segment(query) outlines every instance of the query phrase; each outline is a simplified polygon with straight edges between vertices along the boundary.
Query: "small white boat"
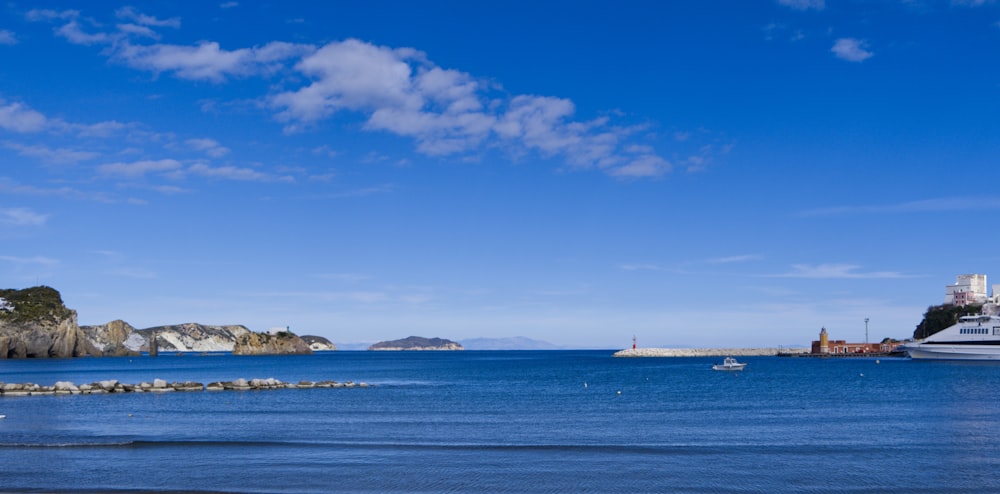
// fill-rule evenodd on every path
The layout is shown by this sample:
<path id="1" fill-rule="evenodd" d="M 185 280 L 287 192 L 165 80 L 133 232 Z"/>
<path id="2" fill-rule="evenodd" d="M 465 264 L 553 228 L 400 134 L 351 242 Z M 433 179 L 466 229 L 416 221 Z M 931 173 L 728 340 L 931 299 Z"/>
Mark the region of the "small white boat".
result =
<path id="1" fill-rule="evenodd" d="M 712 366 L 713 370 L 728 371 L 737 371 L 742 370 L 746 367 L 747 363 L 739 363 L 735 358 L 731 357 L 725 357 L 723 364 L 716 364 Z"/>

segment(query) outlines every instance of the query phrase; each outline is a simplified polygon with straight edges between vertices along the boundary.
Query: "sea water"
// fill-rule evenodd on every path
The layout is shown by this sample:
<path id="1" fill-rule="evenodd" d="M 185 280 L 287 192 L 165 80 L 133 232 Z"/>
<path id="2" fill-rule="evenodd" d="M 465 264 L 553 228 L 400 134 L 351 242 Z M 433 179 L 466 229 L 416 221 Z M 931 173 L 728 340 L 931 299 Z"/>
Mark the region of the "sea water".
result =
<path id="1" fill-rule="evenodd" d="M 156 380 L 204 382 L 273 377 L 287 382 L 328 380 L 366 382 L 375 387 L 11 397 L 0 400 L 0 491 L 9 492 L 442 492 L 589 493 L 652 492 L 689 493 L 968 493 L 1000 492 L 1000 364 L 911 361 L 907 359 L 748 357 L 745 372 L 713 372 L 714 358 L 615 358 L 607 351 L 337 352 L 304 356 L 248 356 L 212 355 L 0 361 L 0 382 L 50 385 L 62 380 L 81 384 L 110 379 L 131 383 Z"/>

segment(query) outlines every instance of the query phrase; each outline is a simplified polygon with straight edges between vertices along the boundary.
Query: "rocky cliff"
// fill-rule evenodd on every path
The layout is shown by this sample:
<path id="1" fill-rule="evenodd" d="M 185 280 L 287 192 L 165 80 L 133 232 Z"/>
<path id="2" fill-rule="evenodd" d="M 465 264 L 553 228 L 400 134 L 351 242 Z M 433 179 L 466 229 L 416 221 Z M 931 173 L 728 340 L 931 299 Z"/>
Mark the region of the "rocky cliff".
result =
<path id="1" fill-rule="evenodd" d="M 116 356 L 137 355 L 148 347 L 148 342 L 136 329 L 126 322 L 121 320 L 116 320 L 103 325 L 91 326 L 82 326 L 81 330 L 84 337 L 102 356 Z"/>
<path id="2" fill-rule="evenodd" d="M 58 291 L 47 286 L 41 286 L 20 290 L 9 289 L 0 291 L 0 358 L 64 358 L 100 354 L 84 338 L 78 325 L 76 312 L 65 307 Z"/>
<path id="3" fill-rule="evenodd" d="M 309 346 L 314 351 L 333 351 L 337 349 L 335 345 L 331 341 L 326 338 L 320 336 L 306 335 L 300 336 Z"/>
<path id="4" fill-rule="evenodd" d="M 159 352 L 224 352 L 233 351 L 236 344 L 240 337 L 250 333 L 249 329 L 241 325 L 205 325 L 194 323 L 185 323 L 185 324 L 161 326 L 143 329 L 137 331 L 147 342 L 155 335 Z"/>
<path id="5" fill-rule="evenodd" d="M 308 344 L 300 337 L 290 332 L 279 332 L 275 334 L 249 332 L 238 337 L 232 351 L 234 355 L 292 354 L 312 354 L 313 352 Z"/>
<path id="6" fill-rule="evenodd" d="M 283 332 L 272 335 L 264 333 L 253 333 L 243 325 L 206 325 L 194 323 L 160 326 L 138 330 L 122 320 L 118 320 L 102 325 L 81 327 L 86 338 L 102 355 L 131 355 L 150 350 L 149 340 L 155 336 L 158 352 L 231 352 L 238 354 L 312 353 L 304 350 L 319 351 L 337 350 L 335 345 L 327 339 L 319 336 L 299 336 Z M 286 334 L 290 336 L 276 338 Z"/>
<path id="7" fill-rule="evenodd" d="M 232 351 L 238 337 L 251 331 L 240 325 L 227 325 L 221 326 L 192 323 L 161 326 L 143 329 L 137 329 L 122 320 L 116 320 L 103 325 L 85 326 L 81 328 L 87 340 L 104 355 L 114 356 L 138 354 L 143 351 L 150 351 L 150 340 L 155 336 L 158 351 L 169 352 L 221 352 Z"/>
<path id="8" fill-rule="evenodd" d="M 412 336 L 404 339 L 380 342 L 370 346 L 367 350 L 384 351 L 413 350 L 464 350 L 464 347 L 456 342 L 450 340 L 439 338 L 428 338 Z"/>

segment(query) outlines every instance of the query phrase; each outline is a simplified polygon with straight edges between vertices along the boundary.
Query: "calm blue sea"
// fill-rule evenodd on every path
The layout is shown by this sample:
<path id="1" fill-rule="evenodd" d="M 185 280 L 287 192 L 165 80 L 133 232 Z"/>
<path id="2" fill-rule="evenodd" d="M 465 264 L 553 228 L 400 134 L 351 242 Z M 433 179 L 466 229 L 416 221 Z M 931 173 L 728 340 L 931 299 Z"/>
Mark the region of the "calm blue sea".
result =
<path id="1" fill-rule="evenodd" d="M 0 397 L 0 484 L 3 492 L 251 492 L 274 493 L 350 492 L 589 493 L 654 492 L 683 493 L 1000 493 L 1000 365 L 876 359 L 745 358 L 747 370 L 737 374 L 711 371 L 715 358 L 612 358 L 612 351 L 336 352 L 307 356 L 253 357 L 224 355 L 0 361 L 0 381 L 51 384 L 64 379 L 80 384 L 111 378 L 132 384 L 153 379 L 208 381 L 274 377 L 286 381 L 331 379 L 376 384 L 373 388 L 19 397 Z"/>

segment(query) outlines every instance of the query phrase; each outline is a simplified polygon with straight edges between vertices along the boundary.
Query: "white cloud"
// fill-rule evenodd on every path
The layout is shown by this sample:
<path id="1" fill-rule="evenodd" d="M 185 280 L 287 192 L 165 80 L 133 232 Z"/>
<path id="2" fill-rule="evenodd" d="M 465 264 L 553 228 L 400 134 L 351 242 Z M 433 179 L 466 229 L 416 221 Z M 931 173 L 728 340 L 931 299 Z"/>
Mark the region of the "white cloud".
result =
<path id="1" fill-rule="evenodd" d="M 419 51 L 407 48 L 394 49 L 349 39 L 327 44 L 298 63 L 295 68 L 313 80 L 307 86 L 275 94 L 269 102 L 279 111 L 276 118 L 286 123 L 286 131 L 295 132 L 341 111 L 355 111 L 367 115 L 365 130 L 379 130 L 414 138 L 419 152 L 430 155 L 448 155 L 478 150 L 488 143 L 498 143 L 515 154 L 533 151 L 547 157 L 562 157 L 572 166 L 603 169 L 613 175 L 625 177 L 657 176 L 670 172 L 670 164 L 647 147 L 622 142 L 637 129 L 611 126 L 607 117 L 587 121 L 574 121 L 575 105 L 568 99 L 530 95 L 516 95 L 505 100 L 494 99 L 489 93 L 492 87 L 463 72 L 436 67 Z"/>
<path id="2" fill-rule="evenodd" d="M 798 10 L 811 10 L 809 9 L 821 10 L 825 8 L 825 0 L 778 0 L 778 4 Z"/>
<path id="3" fill-rule="evenodd" d="M 94 124 L 72 124 L 66 123 L 59 121 L 60 125 L 77 133 L 81 137 L 109 137 L 120 131 L 130 126 L 116 121 L 107 121 Z"/>
<path id="4" fill-rule="evenodd" d="M 4 147 L 15 150 L 21 155 L 38 159 L 48 163 L 59 164 L 74 164 L 95 158 L 100 155 L 94 152 L 84 151 L 62 148 L 53 149 L 42 145 L 30 146 L 8 141 L 1 143 Z"/>
<path id="5" fill-rule="evenodd" d="M 46 117 L 42 114 L 20 103 L 15 102 L 0 107 L 0 128 L 21 133 L 37 132 L 44 129 L 47 121 Z"/>
<path id="6" fill-rule="evenodd" d="M 13 45 L 19 43 L 15 35 L 12 31 L 6 30 L 0 30 L 0 45 Z"/>
<path id="7" fill-rule="evenodd" d="M 341 42 L 330 43 L 305 58 L 296 65 L 296 69 L 315 79 L 311 84 L 296 91 L 281 93 L 272 98 L 272 103 L 283 110 L 279 116 L 282 120 L 310 122 L 324 118 L 341 109 L 357 110 L 385 108 L 419 110 L 424 104 L 421 94 L 416 93 L 412 85 L 410 61 L 415 57 L 419 58 L 414 50 L 405 49 L 399 50 L 376 46 L 352 39 Z"/>
<path id="8" fill-rule="evenodd" d="M 99 172 L 106 175 L 115 175 L 129 177 L 140 177 L 150 173 L 177 171 L 182 168 L 182 164 L 178 161 L 171 159 L 163 159 L 161 160 L 147 160 L 128 163 L 121 162 L 105 164 L 98 167 Z"/>
<path id="9" fill-rule="evenodd" d="M 181 23 L 180 18 L 174 18 L 163 20 L 137 12 L 134 8 L 127 6 L 117 10 L 115 13 L 118 18 L 132 21 L 137 24 L 145 26 L 180 28 Z"/>
<path id="10" fill-rule="evenodd" d="M 0 224 L 13 225 L 24 225 L 39 226 L 44 224 L 48 220 L 48 215 L 40 214 L 26 208 L 9 208 L 7 209 L 0 209 Z"/>
<path id="11" fill-rule="evenodd" d="M 247 76 L 259 73 L 269 73 L 279 69 L 282 61 L 300 56 L 312 50 L 312 46 L 278 42 L 270 43 L 262 47 L 229 51 L 222 49 L 217 42 L 203 42 L 195 46 L 184 46 L 159 44 L 147 46 L 122 43 L 114 51 L 114 58 L 131 67 L 156 73 L 172 72 L 182 79 L 205 80 L 220 83 L 233 76 Z"/>
<path id="12" fill-rule="evenodd" d="M 230 149 L 220 145 L 218 142 L 213 139 L 207 138 L 203 138 L 199 139 L 190 139 L 185 142 L 193 149 L 206 153 L 208 156 L 217 158 L 224 156 L 230 152 Z"/>
<path id="13" fill-rule="evenodd" d="M 72 199 L 94 201 L 106 203 L 114 203 L 105 193 L 90 193 L 69 187 L 47 188 L 42 188 L 35 186 L 22 184 L 5 177 L 0 177 L 0 193 L 46 197 L 63 197 Z"/>
<path id="14" fill-rule="evenodd" d="M 99 32 L 92 34 L 84 32 L 77 20 L 73 20 L 59 28 L 55 31 L 72 43 L 83 45 L 103 44 L 108 42 L 112 39 L 108 34 Z"/>
<path id="15" fill-rule="evenodd" d="M 49 9 L 34 9 L 26 12 L 26 18 L 30 21 L 36 22 L 43 21 L 73 19 L 79 16 L 79 11 L 73 10 L 57 11 Z"/>
<path id="16" fill-rule="evenodd" d="M 117 25 L 119 32 L 129 35 L 148 38 L 156 40 L 160 40 L 160 35 L 150 28 L 146 26 L 128 23 L 126 23 Z"/>
<path id="17" fill-rule="evenodd" d="M 835 45 L 830 49 L 835 56 L 841 59 L 852 62 L 861 62 L 875 55 L 869 50 L 866 41 L 853 38 L 841 38 L 836 40 Z"/>
<path id="18" fill-rule="evenodd" d="M 671 164 L 659 156 L 651 155 L 642 156 L 628 163 L 610 170 L 610 175 L 621 177 L 654 177 L 661 176 L 667 173 L 671 170 Z"/>
<path id="19" fill-rule="evenodd" d="M 288 68 L 289 61 L 298 60 L 293 68 L 308 79 L 304 85 L 279 90 L 266 99 L 288 132 L 299 132 L 340 111 L 358 112 L 365 116 L 364 130 L 381 131 L 414 139 L 417 151 L 426 155 L 443 156 L 500 149 L 516 157 L 531 153 L 564 160 L 573 167 L 599 169 L 618 177 L 656 177 L 671 172 L 671 163 L 646 146 L 637 146 L 633 137 L 640 127 L 612 125 L 608 116 L 582 122 L 574 119 L 575 105 L 569 99 L 532 95 L 494 95 L 495 86 L 460 71 L 438 67 L 429 61 L 424 53 L 414 49 L 379 46 L 351 38 L 319 47 L 275 41 L 259 47 L 225 50 L 217 42 L 205 41 L 192 46 L 164 44 L 138 45 L 124 35 L 157 38 L 153 28 L 179 27 L 179 19 L 162 20 L 139 13 L 129 6 L 115 12 L 119 18 L 130 22 L 120 24 L 118 32 L 88 34 L 81 29 L 79 12 L 32 11 L 28 17 L 39 20 L 68 21 L 57 31 L 73 43 L 85 44 L 108 43 L 111 59 L 130 67 L 159 74 L 168 73 L 184 79 L 222 83 L 233 77 L 267 76 Z M 204 175 L 254 176 L 253 170 L 203 167 L 195 171 Z M 224 148 L 203 149 L 215 158 L 225 154 Z M 688 169 L 702 168 L 705 162 L 700 161 Z M 298 83 L 290 77 L 288 84 Z"/>
<path id="20" fill-rule="evenodd" d="M 188 168 L 187 172 L 205 177 L 242 181 L 267 182 L 293 182 L 294 178 L 290 176 L 275 176 L 247 168 L 243 168 L 232 166 L 212 167 L 202 164 L 197 164 Z"/>

